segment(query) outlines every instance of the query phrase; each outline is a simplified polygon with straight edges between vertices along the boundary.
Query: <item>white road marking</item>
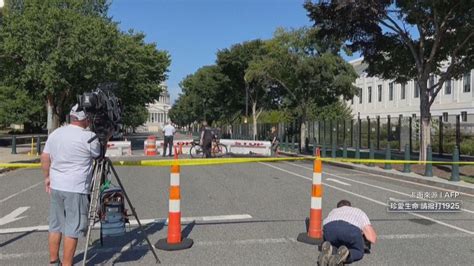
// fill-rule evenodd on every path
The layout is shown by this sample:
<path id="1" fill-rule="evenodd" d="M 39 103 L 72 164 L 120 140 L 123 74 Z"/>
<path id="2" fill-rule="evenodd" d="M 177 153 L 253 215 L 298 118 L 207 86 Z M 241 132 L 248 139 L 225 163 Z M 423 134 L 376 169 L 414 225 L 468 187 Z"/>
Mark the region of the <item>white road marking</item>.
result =
<path id="1" fill-rule="evenodd" d="M 16 196 L 33 188 L 39 185 L 44 183 L 44 181 L 42 181 L 40 182 L 35 184 L 16 193 L 9 196 L 5 198 L 0 200 L 0 203 L 2 203 Z"/>
<path id="2" fill-rule="evenodd" d="M 4 217 L 0 218 L 0 226 L 16 221 L 22 219 L 26 217 L 26 216 L 17 217 L 30 208 L 29 206 L 26 207 L 20 207 L 16 209 L 9 214 L 5 215 Z"/>
<path id="3" fill-rule="evenodd" d="M 375 176 L 379 177 L 396 181 L 401 182 L 407 183 L 415 185 L 427 187 L 439 190 L 453 192 L 458 192 L 458 191 L 453 190 L 429 185 L 411 181 L 399 179 L 381 175 L 379 174 L 367 173 L 359 170 L 353 169 L 348 169 L 348 170 L 360 173 L 362 174 Z M 466 196 L 473 197 L 474 197 L 474 194 L 464 193 L 466 192 L 459 192 L 461 194 Z"/>
<path id="4" fill-rule="evenodd" d="M 204 222 L 213 222 L 222 221 L 237 220 L 252 219 L 252 216 L 248 214 L 238 214 L 236 215 L 222 215 L 214 216 L 192 217 L 185 217 L 181 218 L 181 223 L 184 224 L 189 223 L 194 221 L 199 222 L 199 221 Z M 34 231 L 48 231 L 49 227 L 48 225 L 40 225 L 38 226 L 25 227 L 17 228 L 12 228 L 0 229 L 0 234 L 24 233 Z M 156 223 L 163 223 L 167 224 L 167 218 L 160 218 L 156 219 L 140 219 L 141 225 L 146 225 Z M 134 226 L 138 225 L 137 220 L 130 220 L 130 225 Z M 96 223 L 94 228 L 100 228 L 100 223 Z"/>
<path id="5" fill-rule="evenodd" d="M 337 183 L 347 186 L 351 186 L 351 184 L 346 183 L 336 179 L 330 178 L 326 178 L 325 180 L 331 181 Z"/>
<path id="6" fill-rule="evenodd" d="M 411 212 L 407 212 L 407 213 L 417 217 L 422 218 L 447 227 L 466 233 L 474 236 L 474 232 L 440 221 L 426 216 Z M 383 202 L 352 192 L 344 189 L 327 184 L 323 182 L 324 185 L 331 188 L 350 194 L 357 197 L 362 198 L 375 203 L 383 206 L 387 206 L 387 204 Z M 266 163 L 259 163 L 267 166 L 290 174 L 296 176 L 309 180 L 313 180 L 311 178 L 301 175 L 292 172 Z"/>
<path id="7" fill-rule="evenodd" d="M 412 198 L 412 195 L 398 191 L 379 186 L 364 182 L 340 176 L 341 175 L 331 174 L 333 173 L 324 172 L 324 174 L 336 177 L 352 182 L 376 188 L 394 193 L 406 196 Z M 310 170 L 312 170 L 312 168 L 307 167 L 296 164 L 290 163 L 286 163 L 297 167 L 298 167 Z M 462 211 L 474 214 L 474 211 L 462 208 L 461 209 Z M 435 202 L 435 201 L 429 199 L 425 199 L 426 201 Z M 331 178 L 329 178 L 325 180 L 329 180 Z"/>

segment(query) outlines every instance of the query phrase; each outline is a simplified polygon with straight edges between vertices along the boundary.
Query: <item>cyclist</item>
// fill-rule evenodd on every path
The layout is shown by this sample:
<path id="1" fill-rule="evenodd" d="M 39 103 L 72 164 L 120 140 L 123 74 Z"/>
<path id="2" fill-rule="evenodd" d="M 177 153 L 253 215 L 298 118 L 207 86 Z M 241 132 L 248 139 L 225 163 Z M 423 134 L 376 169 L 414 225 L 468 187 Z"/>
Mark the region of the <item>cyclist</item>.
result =
<path id="1" fill-rule="evenodd" d="M 212 143 L 215 139 L 216 137 L 214 130 L 210 127 L 208 125 L 206 121 L 203 121 L 202 126 L 200 141 L 200 144 L 203 149 L 206 158 L 210 158 L 211 157 L 211 153 Z"/>

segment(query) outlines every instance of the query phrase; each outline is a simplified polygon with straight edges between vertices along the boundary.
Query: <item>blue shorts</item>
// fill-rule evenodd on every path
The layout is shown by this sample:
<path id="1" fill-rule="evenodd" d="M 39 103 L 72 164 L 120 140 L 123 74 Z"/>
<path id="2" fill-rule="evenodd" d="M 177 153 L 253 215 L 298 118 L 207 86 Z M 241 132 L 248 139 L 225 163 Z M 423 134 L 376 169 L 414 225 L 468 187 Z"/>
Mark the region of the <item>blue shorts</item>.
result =
<path id="1" fill-rule="evenodd" d="M 54 232 L 61 233 L 68 237 L 74 238 L 78 238 L 85 235 L 87 231 L 88 223 L 89 199 L 89 195 L 71 192 L 68 192 L 51 189 L 49 219 L 49 232 Z"/>

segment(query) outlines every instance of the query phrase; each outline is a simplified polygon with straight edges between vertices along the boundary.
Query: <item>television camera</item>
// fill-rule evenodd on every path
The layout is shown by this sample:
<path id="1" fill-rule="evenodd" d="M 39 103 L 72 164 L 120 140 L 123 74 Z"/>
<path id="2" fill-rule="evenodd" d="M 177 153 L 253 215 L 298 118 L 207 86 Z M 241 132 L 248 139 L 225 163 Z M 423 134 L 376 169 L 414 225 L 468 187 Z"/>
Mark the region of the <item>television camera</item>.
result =
<path id="1" fill-rule="evenodd" d="M 116 97 L 113 92 L 117 87 L 117 83 L 102 83 L 93 92 L 86 92 L 78 96 L 78 100 L 79 110 L 83 110 L 87 115 L 91 123 L 90 129 L 97 135 L 89 141 L 89 143 L 98 138 L 101 145 L 105 148 L 107 142 L 114 133 L 119 131 L 122 126 L 121 122 L 122 108 L 119 98 Z"/>

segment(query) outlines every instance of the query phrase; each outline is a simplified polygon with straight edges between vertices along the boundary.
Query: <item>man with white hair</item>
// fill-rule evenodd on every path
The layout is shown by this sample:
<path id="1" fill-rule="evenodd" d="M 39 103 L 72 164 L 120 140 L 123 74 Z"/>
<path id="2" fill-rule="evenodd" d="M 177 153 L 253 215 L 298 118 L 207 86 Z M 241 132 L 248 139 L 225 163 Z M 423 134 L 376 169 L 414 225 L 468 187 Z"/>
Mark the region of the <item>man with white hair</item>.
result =
<path id="1" fill-rule="evenodd" d="M 64 234 L 63 259 L 62 265 L 72 265 L 78 239 L 87 232 L 90 186 L 92 178 L 93 160 L 100 155 L 100 145 L 97 139 L 88 144 L 88 141 L 96 135 L 87 129 L 89 121 L 84 111 L 79 111 L 77 103 L 70 111 L 70 124 L 59 128 L 49 135 L 43 152 L 41 156 L 41 163 L 45 181 L 45 189 L 50 198 L 49 223 L 49 233 L 48 237 L 50 258 L 50 264 L 61 265 L 59 254 L 61 239 Z"/>

